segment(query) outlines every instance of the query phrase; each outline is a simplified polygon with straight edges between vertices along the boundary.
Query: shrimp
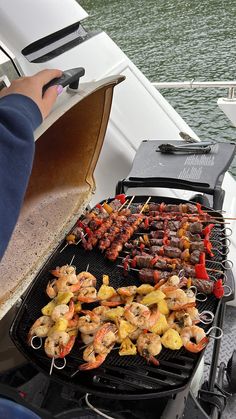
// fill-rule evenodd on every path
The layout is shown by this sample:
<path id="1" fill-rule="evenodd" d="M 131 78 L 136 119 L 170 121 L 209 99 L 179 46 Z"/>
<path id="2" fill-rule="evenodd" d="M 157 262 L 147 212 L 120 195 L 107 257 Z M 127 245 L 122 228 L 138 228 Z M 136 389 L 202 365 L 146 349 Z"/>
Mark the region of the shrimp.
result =
<path id="1" fill-rule="evenodd" d="M 156 305 L 156 307 L 151 309 L 150 312 L 150 316 L 145 325 L 146 327 L 144 328 L 148 329 L 152 328 L 157 322 L 160 316 L 160 312 L 157 307 Z"/>
<path id="2" fill-rule="evenodd" d="M 180 311 L 176 311 L 172 312 L 168 318 L 168 324 L 171 328 L 176 330 L 179 334 L 184 327 L 192 326 L 193 323 L 192 322 L 190 315 L 186 311 L 182 310 Z"/>
<path id="3" fill-rule="evenodd" d="M 161 340 L 160 336 L 157 335 L 153 333 L 146 333 L 142 332 L 139 336 L 137 340 L 137 348 L 140 355 L 145 358 L 148 362 L 152 362 L 155 366 L 159 365 L 159 361 L 154 357 L 157 355 L 161 352 L 162 348 Z"/>
<path id="4" fill-rule="evenodd" d="M 137 286 L 128 286 L 126 287 L 121 287 L 117 289 L 118 294 L 122 296 L 123 297 L 130 297 L 135 296 L 135 295 L 137 292 Z"/>
<path id="5" fill-rule="evenodd" d="M 109 310 L 109 307 L 103 306 L 100 306 L 96 307 L 92 310 L 94 314 L 95 313 L 98 317 L 99 316 L 101 321 L 103 321 L 107 320 L 106 314 Z"/>
<path id="6" fill-rule="evenodd" d="M 136 329 L 131 333 L 129 333 L 129 337 L 132 341 L 136 341 L 142 332 L 143 332 L 142 329 L 138 328 Z"/>
<path id="7" fill-rule="evenodd" d="M 76 337 L 76 333 L 75 335 L 69 335 L 70 337 L 67 343 L 67 344 L 61 346 L 60 351 L 60 358 L 63 358 L 68 355 L 71 351 L 74 345 Z"/>
<path id="8" fill-rule="evenodd" d="M 128 286 L 126 287 L 122 287 L 117 289 L 117 291 L 121 298 L 125 304 L 129 304 L 132 303 L 137 292 L 137 287 L 135 286 Z"/>
<path id="9" fill-rule="evenodd" d="M 186 311 L 189 315 L 192 321 L 192 324 L 196 324 L 200 322 L 201 320 L 200 321 L 200 316 L 197 308 L 195 307 L 188 307 L 190 308 L 186 308 Z"/>
<path id="10" fill-rule="evenodd" d="M 97 354 L 95 350 L 93 345 L 91 344 L 85 349 L 83 355 L 83 359 L 87 362 L 79 366 L 79 370 L 83 371 L 85 370 L 89 370 L 97 368 L 104 362 L 108 353 L 105 353 Z"/>
<path id="11" fill-rule="evenodd" d="M 68 319 L 68 323 L 66 331 L 73 330 L 78 327 L 78 323 L 79 317 L 76 313 L 75 316 L 73 313 L 73 317 L 70 319 Z"/>
<path id="12" fill-rule="evenodd" d="M 194 325 L 190 327 L 186 327 L 182 330 L 180 335 L 184 346 L 188 351 L 196 353 L 199 352 L 206 347 L 207 343 L 209 342 L 209 338 L 206 337 L 205 331 L 201 328 L 195 325 Z M 196 343 L 192 342 L 191 339 L 195 339 Z"/>
<path id="13" fill-rule="evenodd" d="M 165 293 L 167 298 L 166 302 L 167 301 L 168 308 L 171 310 L 181 310 L 183 306 L 185 306 L 188 302 L 188 298 L 185 292 L 181 289 L 177 289 L 175 290 L 165 290 Z"/>
<path id="14" fill-rule="evenodd" d="M 170 291 L 174 290 L 178 288 L 180 283 L 180 279 L 177 275 L 173 275 L 170 277 L 159 287 L 157 287 L 165 293 L 165 289 L 166 291 L 170 290 Z"/>
<path id="15" fill-rule="evenodd" d="M 74 303 L 72 298 L 70 301 L 69 307 L 67 304 L 60 304 L 55 307 L 52 312 L 51 317 L 53 321 L 57 321 L 58 319 L 62 317 L 66 319 L 67 320 L 71 320 L 74 314 Z"/>
<path id="16" fill-rule="evenodd" d="M 96 287 L 96 283 L 97 281 L 95 277 L 90 273 L 86 271 L 83 271 L 77 275 L 77 278 L 81 285 L 81 288 L 88 287 L 93 286 L 91 287 Z"/>
<path id="17" fill-rule="evenodd" d="M 102 306 L 113 307 L 119 306 L 119 305 L 123 304 L 123 302 L 120 295 L 117 294 L 113 296 L 107 300 L 103 300 L 101 303 Z"/>
<path id="18" fill-rule="evenodd" d="M 34 322 L 29 331 L 27 339 L 29 345 L 30 343 L 31 345 L 31 341 L 34 336 L 41 337 L 46 337 L 50 329 L 53 325 L 54 323 L 50 316 L 41 316 Z"/>
<path id="19" fill-rule="evenodd" d="M 190 303 L 195 303 L 196 301 L 196 296 L 192 289 L 187 289 L 185 292 L 187 296 L 188 301 L 188 305 Z"/>
<path id="20" fill-rule="evenodd" d="M 50 272 L 55 276 L 59 278 L 60 277 L 67 275 L 71 275 L 75 274 L 76 270 L 76 268 L 74 266 L 70 265 L 64 265 L 61 267 L 56 267 L 56 269 L 51 271 Z"/>
<path id="21" fill-rule="evenodd" d="M 58 358 L 63 358 L 69 353 L 72 348 L 75 341 L 76 336 L 71 336 L 66 332 L 61 332 L 55 331 L 52 333 L 46 338 L 44 346 L 45 351 L 48 357 L 53 358 L 51 357 Z"/>
<path id="22" fill-rule="evenodd" d="M 69 274 L 67 275 L 66 275 L 59 277 L 56 283 L 58 291 L 63 292 L 76 292 L 80 289 L 81 285 L 77 278 L 75 274 Z"/>
<path id="23" fill-rule="evenodd" d="M 91 311 L 87 310 L 89 311 L 86 311 L 86 315 L 79 318 L 78 323 L 78 328 L 81 333 L 86 334 L 94 334 L 99 328 L 101 326 L 100 317 Z"/>
<path id="24" fill-rule="evenodd" d="M 87 334 L 81 333 L 81 338 L 82 342 L 86 345 L 90 345 L 93 341 L 94 339 L 94 335 L 93 333 L 89 334 Z"/>
<path id="25" fill-rule="evenodd" d="M 118 338 L 117 333 L 118 335 L 118 330 L 116 326 L 114 324 L 110 323 L 105 323 L 96 333 L 95 335 L 93 344 L 95 352 L 100 353 L 109 353 L 113 347 Z"/>
<path id="26" fill-rule="evenodd" d="M 48 296 L 48 297 L 52 299 L 56 297 L 58 293 L 57 286 L 56 282 L 57 282 L 55 278 L 53 281 L 49 281 L 46 288 L 46 292 Z"/>
<path id="27" fill-rule="evenodd" d="M 131 304 L 125 307 L 124 316 L 130 323 L 137 327 L 142 329 L 146 328 L 147 322 L 150 318 L 151 314 L 151 311 L 147 307 L 142 304 L 134 302 L 131 303 Z"/>
<path id="28" fill-rule="evenodd" d="M 97 291 L 95 287 L 91 286 L 87 287 L 85 287 L 80 289 L 78 295 L 78 301 L 88 303 L 96 302 L 97 300 Z"/>

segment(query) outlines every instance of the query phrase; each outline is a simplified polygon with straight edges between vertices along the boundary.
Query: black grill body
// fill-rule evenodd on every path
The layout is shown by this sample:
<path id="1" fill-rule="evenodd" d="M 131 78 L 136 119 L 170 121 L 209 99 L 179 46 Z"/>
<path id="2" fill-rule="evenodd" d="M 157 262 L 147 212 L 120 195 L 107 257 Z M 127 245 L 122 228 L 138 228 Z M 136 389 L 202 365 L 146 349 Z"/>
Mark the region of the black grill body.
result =
<path id="1" fill-rule="evenodd" d="M 82 356 L 81 343 L 78 337 L 70 354 L 66 357 L 67 363 L 65 368 L 61 370 L 53 369 L 52 379 L 73 387 L 78 390 L 102 397 L 124 400 L 146 399 L 169 396 L 184 390 L 190 383 L 205 351 L 195 354 L 187 351 L 183 348 L 177 352 L 163 348 L 158 358 L 160 365 L 157 367 L 147 363 L 140 355 L 120 357 L 117 350 L 112 350 L 103 364 L 98 369 L 84 372 L 79 371 L 73 378 L 72 375 L 83 362 Z M 45 292 L 48 281 L 52 279 L 51 270 L 58 266 L 69 264 L 74 254 L 73 266 L 75 264 L 77 273 L 85 270 L 89 264 L 89 270 L 97 279 L 97 285 L 100 286 L 102 282 L 102 275 L 107 274 L 110 278 L 110 285 L 116 288 L 129 285 L 138 285 L 142 284 L 135 275 L 131 274 L 124 276 L 123 270 L 117 267 L 116 264 L 106 260 L 99 250 L 85 251 L 82 246 L 68 246 L 61 254 L 60 251 L 65 244 L 64 240 L 59 247 L 51 256 L 38 274 L 24 298 L 23 302 L 13 323 L 10 332 L 11 338 L 19 350 L 45 374 L 49 374 L 51 361 L 45 354 L 43 349 L 35 350 L 27 345 L 27 334 L 32 324 L 41 314 L 41 308 L 48 303 L 49 299 Z M 218 313 L 222 302 L 210 294 L 205 302 L 200 302 L 196 305 L 200 312 L 204 310 L 211 310 L 215 315 L 214 324 L 217 325 Z M 219 224 L 212 231 L 211 238 L 217 241 L 216 247 L 221 251 L 226 244 L 224 224 Z M 179 204 L 188 201 L 164 197 L 152 197 L 151 202 Z M 207 262 L 207 268 L 220 269 L 216 261 L 221 261 L 226 258 L 217 251 L 211 262 Z M 223 222 L 224 220 L 220 213 L 208 208 L 202 208 L 214 217 Z M 136 196 L 133 202 L 134 207 L 147 200 L 147 196 Z M 211 327 L 200 324 L 206 331 Z"/>

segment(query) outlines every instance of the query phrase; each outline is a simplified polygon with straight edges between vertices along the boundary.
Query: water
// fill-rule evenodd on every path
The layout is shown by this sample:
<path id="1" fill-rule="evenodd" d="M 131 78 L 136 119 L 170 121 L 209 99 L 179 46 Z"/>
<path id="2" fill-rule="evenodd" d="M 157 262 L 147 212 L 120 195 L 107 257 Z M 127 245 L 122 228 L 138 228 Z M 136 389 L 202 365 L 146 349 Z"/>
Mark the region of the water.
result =
<path id="1" fill-rule="evenodd" d="M 198 81 L 230 81 L 235 80 L 236 61 L 236 49 L 235 45 L 236 33 L 236 0 L 230 0 L 129 0 L 80 0 L 80 5 L 91 15 L 84 23 L 85 27 L 91 29 L 102 29 L 112 38 L 146 76 L 151 81 L 188 81 L 194 79 Z M 164 89 L 160 91 L 170 103 L 202 140 L 236 141 L 236 130 L 216 105 L 218 97 L 227 97 L 227 89 L 218 89 L 176 90 Z M 231 172 L 236 178 L 236 158 L 231 166 Z"/>

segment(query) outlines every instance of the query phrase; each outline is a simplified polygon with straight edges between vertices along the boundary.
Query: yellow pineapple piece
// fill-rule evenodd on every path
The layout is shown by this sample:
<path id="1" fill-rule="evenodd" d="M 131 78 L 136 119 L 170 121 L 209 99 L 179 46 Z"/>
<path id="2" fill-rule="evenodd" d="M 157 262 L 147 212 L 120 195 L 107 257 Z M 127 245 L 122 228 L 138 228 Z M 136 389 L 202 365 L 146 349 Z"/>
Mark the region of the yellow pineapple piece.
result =
<path id="1" fill-rule="evenodd" d="M 137 354 L 137 349 L 136 347 L 128 337 L 126 337 L 122 342 L 119 350 L 119 354 L 120 356 L 135 355 Z"/>

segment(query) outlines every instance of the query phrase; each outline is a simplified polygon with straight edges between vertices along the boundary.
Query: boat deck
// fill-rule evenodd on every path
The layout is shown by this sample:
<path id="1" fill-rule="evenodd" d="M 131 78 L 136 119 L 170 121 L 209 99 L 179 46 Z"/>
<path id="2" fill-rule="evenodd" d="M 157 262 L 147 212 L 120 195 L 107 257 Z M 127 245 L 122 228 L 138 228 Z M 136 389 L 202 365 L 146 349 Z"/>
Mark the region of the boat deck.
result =
<path id="1" fill-rule="evenodd" d="M 226 311 L 223 330 L 224 335 L 221 344 L 219 359 L 219 364 L 223 362 L 227 363 L 231 356 L 234 349 L 236 350 L 236 308 L 231 306 L 227 306 Z M 236 394 L 235 394 L 228 398 L 227 405 L 222 415 L 222 419 L 236 419 Z M 211 341 L 207 349 L 205 359 L 205 372 L 208 372 L 212 357 L 212 351 L 213 341 Z M 225 390 L 230 392 L 227 381 L 225 383 Z"/>

